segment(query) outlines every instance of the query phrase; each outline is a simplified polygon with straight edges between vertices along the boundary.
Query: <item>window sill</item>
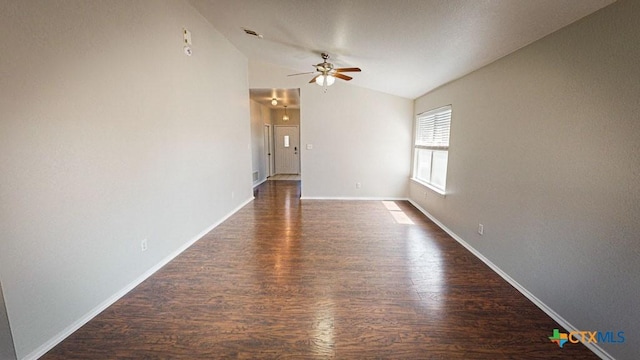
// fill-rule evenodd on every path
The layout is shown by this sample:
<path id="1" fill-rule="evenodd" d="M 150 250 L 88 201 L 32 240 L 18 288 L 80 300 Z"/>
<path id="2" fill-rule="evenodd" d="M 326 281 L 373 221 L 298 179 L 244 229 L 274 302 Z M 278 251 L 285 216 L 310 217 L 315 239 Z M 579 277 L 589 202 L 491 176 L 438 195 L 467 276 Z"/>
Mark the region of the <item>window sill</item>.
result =
<path id="1" fill-rule="evenodd" d="M 414 178 L 410 178 L 410 180 L 427 188 L 434 192 L 443 198 L 447 197 L 446 196 L 446 192 L 431 185 L 427 183 Z"/>

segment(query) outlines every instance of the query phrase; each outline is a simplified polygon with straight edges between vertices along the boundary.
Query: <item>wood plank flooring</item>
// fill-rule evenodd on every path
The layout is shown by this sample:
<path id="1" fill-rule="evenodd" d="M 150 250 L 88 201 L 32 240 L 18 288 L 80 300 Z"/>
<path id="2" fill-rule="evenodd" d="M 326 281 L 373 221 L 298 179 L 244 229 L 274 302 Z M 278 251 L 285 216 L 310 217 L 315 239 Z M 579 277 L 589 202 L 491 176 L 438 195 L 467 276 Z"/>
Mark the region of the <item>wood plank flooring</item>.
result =
<path id="1" fill-rule="evenodd" d="M 496 274 L 406 202 L 394 202 L 413 224 L 400 224 L 381 201 L 299 201 L 299 181 L 267 181 L 258 188 L 257 198 L 127 295 L 46 354 L 43 359 L 168 358 L 311 359 L 598 359 L 581 344 L 566 344 L 562 350 L 547 339 L 558 325 Z"/>

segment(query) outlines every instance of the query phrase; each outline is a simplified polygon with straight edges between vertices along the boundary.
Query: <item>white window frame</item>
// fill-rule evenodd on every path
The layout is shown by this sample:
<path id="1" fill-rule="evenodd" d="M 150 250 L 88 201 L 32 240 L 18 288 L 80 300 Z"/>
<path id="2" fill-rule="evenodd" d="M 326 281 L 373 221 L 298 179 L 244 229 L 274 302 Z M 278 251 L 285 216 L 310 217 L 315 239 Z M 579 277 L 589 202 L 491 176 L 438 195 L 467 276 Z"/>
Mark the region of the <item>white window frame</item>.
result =
<path id="1" fill-rule="evenodd" d="M 452 109 L 451 104 L 421 113 L 416 116 L 415 129 L 412 180 L 413 180 L 425 186 L 442 195 L 446 195 L 446 184 L 448 165 L 448 157 Z M 437 161 L 442 165 L 443 154 L 444 156 L 444 170 L 442 170 L 442 166 L 437 167 L 434 175 L 434 153 L 438 157 Z M 429 158 L 424 161 L 419 154 L 428 154 Z M 426 168 L 420 168 L 422 164 Z"/>

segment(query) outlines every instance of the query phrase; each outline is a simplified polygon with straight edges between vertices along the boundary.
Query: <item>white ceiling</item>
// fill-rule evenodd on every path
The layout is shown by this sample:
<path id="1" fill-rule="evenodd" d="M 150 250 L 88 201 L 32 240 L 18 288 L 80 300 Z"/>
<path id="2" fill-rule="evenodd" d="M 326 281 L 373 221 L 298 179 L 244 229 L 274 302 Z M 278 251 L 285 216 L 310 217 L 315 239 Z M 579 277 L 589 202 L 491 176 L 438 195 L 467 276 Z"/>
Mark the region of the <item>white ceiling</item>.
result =
<path id="1" fill-rule="evenodd" d="M 352 84 L 412 99 L 488 64 L 585 16 L 616 0 L 327 0 L 320 1 L 284 0 L 190 0 L 193 5 L 232 43 L 251 60 L 269 63 L 290 69 L 294 72 L 314 71 L 312 65 L 321 62 L 320 52 L 327 51 L 336 67 L 361 67 L 362 73 L 354 73 Z M 263 35 L 263 39 L 246 35 L 242 28 L 251 29 Z M 310 76 L 300 76 L 300 86 L 310 86 Z"/>

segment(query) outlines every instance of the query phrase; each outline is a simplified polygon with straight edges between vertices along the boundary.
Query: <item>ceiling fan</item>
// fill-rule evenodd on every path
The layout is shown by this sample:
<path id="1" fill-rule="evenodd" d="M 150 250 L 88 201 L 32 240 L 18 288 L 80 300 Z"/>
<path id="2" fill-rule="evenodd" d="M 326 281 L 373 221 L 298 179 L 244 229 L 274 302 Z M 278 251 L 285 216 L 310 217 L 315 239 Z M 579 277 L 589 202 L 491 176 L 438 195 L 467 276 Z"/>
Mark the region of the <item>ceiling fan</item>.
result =
<path id="1" fill-rule="evenodd" d="M 311 83 L 315 82 L 315 83 L 321 86 L 330 86 L 334 83 L 336 78 L 348 81 L 353 78 L 342 73 L 348 72 L 359 72 L 362 70 L 356 67 L 342 68 L 334 68 L 333 64 L 327 61 L 330 56 L 326 53 L 322 53 L 321 55 L 323 62 L 313 65 L 316 69 L 316 71 L 287 75 L 289 76 L 293 76 L 319 73 L 308 82 Z"/>

